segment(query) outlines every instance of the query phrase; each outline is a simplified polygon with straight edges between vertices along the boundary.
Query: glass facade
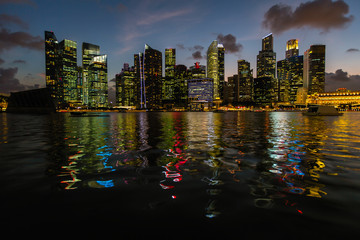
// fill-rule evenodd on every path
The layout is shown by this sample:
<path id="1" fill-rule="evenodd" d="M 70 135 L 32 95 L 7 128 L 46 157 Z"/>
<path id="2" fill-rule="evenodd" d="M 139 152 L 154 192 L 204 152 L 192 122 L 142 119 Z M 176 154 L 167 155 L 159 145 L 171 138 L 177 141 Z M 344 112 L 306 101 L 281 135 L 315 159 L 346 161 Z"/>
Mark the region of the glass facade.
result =
<path id="1" fill-rule="evenodd" d="M 224 90 L 223 92 L 224 84 L 224 61 L 225 49 L 223 45 L 222 44 L 218 44 L 217 40 L 214 40 L 209 47 L 207 51 L 207 77 L 213 79 L 214 89 L 214 100 L 222 100 L 224 96 L 223 97 Z"/>
<path id="2" fill-rule="evenodd" d="M 290 39 L 292 40 L 288 40 L 286 45 L 286 49 L 285 58 L 289 58 L 294 56 L 298 56 L 299 54 L 298 44 L 298 40 L 296 39 Z"/>
<path id="3" fill-rule="evenodd" d="M 82 58 L 83 78 L 83 86 L 82 84 L 83 92 L 83 96 L 82 98 L 83 104 L 88 105 L 89 103 L 89 89 L 88 74 L 90 63 L 93 58 L 93 57 L 101 55 L 100 54 L 100 47 L 97 45 L 92 44 L 84 42 L 82 45 Z"/>
<path id="4" fill-rule="evenodd" d="M 188 90 L 188 98 L 193 100 L 211 102 L 213 101 L 213 79 L 208 78 L 205 78 L 201 79 L 191 79 L 187 80 Z"/>
<path id="5" fill-rule="evenodd" d="M 100 55 L 92 58 L 89 64 L 88 71 L 88 78 L 87 76 L 88 84 L 88 93 L 89 95 L 88 100 L 88 106 L 91 108 L 103 108 L 108 107 L 108 89 L 107 66 L 107 55 Z"/>
<path id="6" fill-rule="evenodd" d="M 176 65 L 175 68 L 175 86 L 174 91 L 175 105 L 178 107 L 186 107 L 187 103 L 187 79 L 189 79 L 191 74 L 185 65 Z M 205 73 L 205 68 L 204 71 Z"/>
<path id="7" fill-rule="evenodd" d="M 46 86 L 50 91 L 50 93 L 52 97 L 58 104 L 62 101 L 63 101 L 63 96 L 59 80 L 59 48 L 57 39 L 54 33 L 50 31 L 45 31 L 45 62 L 46 70 L 45 68 L 46 80 Z"/>
<path id="8" fill-rule="evenodd" d="M 175 86 L 175 76 L 176 56 L 176 49 L 171 48 L 169 49 L 165 49 L 165 77 L 163 87 L 163 99 L 164 103 L 174 103 L 175 98 L 175 94 L 174 90 Z"/>
<path id="9" fill-rule="evenodd" d="M 65 103 L 70 103 L 77 102 L 78 97 L 77 92 L 77 82 L 78 78 L 77 63 L 77 43 L 74 41 L 65 39 L 59 43 L 60 51 L 61 64 L 60 71 L 60 81 L 63 85 L 63 93 Z"/>
<path id="10" fill-rule="evenodd" d="M 324 92 L 325 90 L 325 45 L 311 45 L 309 51 L 309 73 L 308 77 L 309 85 L 309 94 L 320 93 Z"/>
<path id="11" fill-rule="evenodd" d="M 276 54 L 273 50 L 273 38 L 272 34 L 269 34 L 262 39 L 262 49 L 259 53 L 257 57 L 257 76 L 258 78 L 263 77 L 271 77 L 275 79 L 276 74 L 275 69 L 276 71 Z"/>
<path id="12" fill-rule="evenodd" d="M 237 102 L 242 103 L 246 102 L 250 103 L 252 101 L 253 83 L 253 73 L 251 69 L 250 68 L 250 62 L 244 61 L 246 60 L 238 60 L 238 75 L 237 73 L 238 79 L 238 83 L 234 77 L 235 83 L 235 89 L 234 100 Z"/>
<path id="13" fill-rule="evenodd" d="M 136 106 L 137 94 L 135 85 L 136 85 L 135 77 L 136 73 L 134 67 L 129 68 L 129 64 L 125 63 L 121 73 L 116 75 L 116 105 L 119 106 Z"/>

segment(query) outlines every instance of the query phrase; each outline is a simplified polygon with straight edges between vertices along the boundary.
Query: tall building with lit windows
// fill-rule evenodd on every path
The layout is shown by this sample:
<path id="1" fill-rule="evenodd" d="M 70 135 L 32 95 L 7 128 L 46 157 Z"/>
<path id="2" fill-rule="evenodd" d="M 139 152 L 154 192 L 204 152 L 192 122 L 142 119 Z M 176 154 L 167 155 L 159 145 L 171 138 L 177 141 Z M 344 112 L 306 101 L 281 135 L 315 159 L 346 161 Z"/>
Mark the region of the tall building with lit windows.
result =
<path id="1" fill-rule="evenodd" d="M 307 75 L 308 86 L 309 84 L 308 90 L 308 94 L 321 93 L 325 91 L 325 52 L 326 48 L 325 45 L 311 45 L 309 50 L 308 51 L 308 70 Z"/>
<path id="2" fill-rule="evenodd" d="M 60 80 L 63 84 L 63 91 L 64 101 L 67 103 L 73 103 L 77 102 L 78 97 L 77 96 L 77 82 L 78 78 L 77 63 L 77 43 L 74 41 L 65 39 L 59 43 L 60 55 L 61 60 L 60 69 Z"/>
<path id="3" fill-rule="evenodd" d="M 176 49 L 172 48 L 168 48 L 170 49 L 165 49 L 165 76 L 163 86 L 163 96 L 162 101 L 163 99 L 163 104 L 174 104 L 175 96 L 174 87 L 175 89 L 175 75 L 176 55 Z"/>
<path id="4" fill-rule="evenodd" d="M 144 109 L 157 109 L 161 108 L 162 102 L 162 85 L 163 87 L 162 78 L 162 54 L 161 52 L 150 47 L 149 45 L 145 44 L 144 53 L 141 53 L 134 55 L 134 60 L 136 75 L 139 79 L 139 88 L 140 96 L 139 100 L 140 104 L 139 108 Z"/>
<path id="5" fill-rule="evenodd" d="M 240 103 L 251 103 L 253 98 L 253 72 L 251 68 L 250 67 L 250 62 L 249 62 L 245 60 L 239 60 L 237 61 L 238 65 L 238 69 L 237 80 L 234 75 L 235 87 L 234 101 Z"/>
<path id="6" fill-rule="evenodd" d="M 46 80 L 46 86 L 50 91 L 51 96 L 55 101 L 58 104 L 63 101 L 62 85 L 59 78 L 59 72 L 60 68 L 59 63 L 59 44 L 55 35 L 53 31 L 45 31 L 45 64 L 46 70 L 45 68 Z"/>
<path id="7" fill-rule="evenodd" d="M 224 85 L 225 81 L 224 74 L 225 73 L 224 68 L 224 63 L 225 49 L 223 45 L 218 43 L 215 39 L 210 45 L 207 51 L 207 77 L 213 79 L 213 85 L 214 89 L 213 94 L 214 94 L 213 99 L 215 101 L 220 101 L 224 99 Z"/>
<path id="8" fill-rule="evenodd" d="M 88 106 L 91 108 L 104 108 L 108 107 L 108 87 L 107 64 L 107 55 L 100 55 L 92 58 L 89 63 L 87 80 L 88 82 Z"/>
<path id="9" fill-rule="evenodd" d="M 94 58 L 92 57 L 99 56 L 100 54 L 100 47 L 97 45 L 92 44 L 84 42 L 82 45 L 82 59 L 83 79 L 83 84 L 82 86 L 83 90 L 83 94 L 82 101 L 83 99 L 83 104 L 88 105 L 89 103 L 89 81 L 88 83 L 89 77 L 88 78 L 90 62 Z"/>
<path id="10" fill-rule="evenodd" d="M 257 77 L 254 81 L 254 99 L 255 103 L 264 105 L 268 105 L 278 101 L 277 100 L 278 84 L 276 78 L 276 54 L 273 50 L 273 37 L 271 33 L 262 38 L 262 49 L 257 56 Z"/>
<path id="11" fill-rule="evenodd" d="M 291 39 L 287 41 L 286 48 L 285 58 L 289 58 L 294 56 L 298 56 L 299 54 L 298 44 L 298 40 L 296 39 Z"/>
<path id="12" fill-rule="evenodd" d="M 135 85 L 136 84 L 135 77 L 135 71 L 134 67 L 129 67 L 129 63 L 125 63 L 121 73 L 117 74 L 116 75 L 115 81 L 116 91 L 116 105 L 119 106 L 125 106 L 130 107 L 128 106 L 136 107 L 137 93 L 136 91 L 137 89 Z"/>
<path id="13" fill-rule="evenodd" d="M 272 34 L 269 34 L 262 39 L 262 49 L 257 56 L 257 78 L 264 77 L 270 77 L 275 79 L 276 75 L 276 54 L 273 50 L 273 38 Z"/>

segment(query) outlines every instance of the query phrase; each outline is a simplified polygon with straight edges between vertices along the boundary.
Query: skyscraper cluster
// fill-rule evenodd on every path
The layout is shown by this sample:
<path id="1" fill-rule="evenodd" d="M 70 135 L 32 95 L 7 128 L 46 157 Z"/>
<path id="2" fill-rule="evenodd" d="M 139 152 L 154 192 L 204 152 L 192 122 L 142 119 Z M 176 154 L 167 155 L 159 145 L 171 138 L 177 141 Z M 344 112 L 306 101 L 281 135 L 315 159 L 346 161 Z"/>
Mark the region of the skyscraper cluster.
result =
<path id="1" fill-rule="evenodd" d="M 273 50 L 273 37 L 270 33 L 262 39 L 262 49 L 257 56 L 256 78 L 253 78 L 252 70 L 250 70 L 250 63 L 245 60 L 238 60 L 238 74 L 228 78 L 226 86 L 226 92 L 225 103 L 230 103 L 236 105 L 279 106 L 285 106 L 292 107 L 305 104 L 306 95 L 311 94 L 324 92 L 325 88 L 325 45 L 311 45 L 309 49 L 305 51 L 304 55 L 299 55 L 298 40 L 293 38 L 286 43 L 285 59 L 276 62 L 276 54 Z"/>
<path id="2" fill-rule="evenodd" d="M 212 107 L 213 102 L 217 102 L 220 104 L 224 96 L 224 60 L 225 50 L 224 46 L 215 40 L 211 44 L 207 52 L 207 68 L 198 62 L 189 68 L 184 65 L 176 65 L 176 49 L 173 48 L 165 49 L 165 77 L 162 76 L 162 53 L 145 44 L 144 51 L 134 55 L 134 66 L 130 68 L 127 62 L 120 73 L 116 75 L 116 101 L 118 106 L 134 106 L 139 109 L 158 109 L 187 108 L 200 110 Z"/>
<path id="3" fill-rule="evenodd" d="M 100 46 L 84 42 L 82 45 L 82 66 L 77 66 L 77 43 L 71 40 L 65 39 L 59 43 L 54 33 L 50 31 L 45 31 L 45 53 L 46 75 L 46 85 L 59 108 L 77 107 L 104 108 L 108 107 L 108 89 L 107 66 L 107 55 L 100 55 Z"/>

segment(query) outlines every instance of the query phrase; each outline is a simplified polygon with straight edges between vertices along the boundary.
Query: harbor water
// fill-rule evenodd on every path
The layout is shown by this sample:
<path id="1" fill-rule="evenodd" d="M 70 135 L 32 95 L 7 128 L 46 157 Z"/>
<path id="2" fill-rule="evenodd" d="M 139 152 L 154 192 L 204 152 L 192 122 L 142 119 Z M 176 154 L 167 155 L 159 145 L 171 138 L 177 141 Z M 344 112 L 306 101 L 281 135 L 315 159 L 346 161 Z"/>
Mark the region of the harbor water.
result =
<path id="1" fill-rule="evenodd" d="M 190 239 L 203 239 L 220 235 L 225 238 L 259 239 L 265 237 L 299 239 L 336 239 L 356 236 L 360 231 L 360 112 L 347 112 L 342 116 L 303 116 L 298 112 L 165 112 L 105 113 L 74 116 L 69 113 L 59 113 L 47 115 L 0 113 L 0 152 L 1 218 L 4 228 L 20 234 L 24 228 L 30 233 L 37 235 L 50 229 L 54 235 L 113 235 L 123 239 L 135 239 L 150 236 L 161 236 L 171 239 L 178 236 L 186 236 Z"/>

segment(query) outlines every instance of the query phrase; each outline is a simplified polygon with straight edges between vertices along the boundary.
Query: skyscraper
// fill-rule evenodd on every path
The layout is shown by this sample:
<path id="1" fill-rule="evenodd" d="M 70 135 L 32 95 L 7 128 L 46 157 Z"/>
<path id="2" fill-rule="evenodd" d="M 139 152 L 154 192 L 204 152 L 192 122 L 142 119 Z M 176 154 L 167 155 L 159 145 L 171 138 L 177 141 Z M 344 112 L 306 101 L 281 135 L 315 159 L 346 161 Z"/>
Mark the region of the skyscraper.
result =
<path id="1" fill-rule="evenodd" d="M 60 80 L 63 84 L 64 101 L 68 103 L 72 103 L 77 102 L 78 97 L 77 96 L 77 82 L 78 78 L 77 63 L 77 43 L 74 41 L 65 39 L 59 43 L 60 55 L 61 60 L 60 71 Z"/>
<path id="2" fill-rule="evenodd" d="M 321 93 L 325 91 L 325 52 L 326 48 L 325 45 L 311 45 L 309 51 L 308 55 L 309 55 L 308 59 L 309 63 L 308 67 L 309 67 L 308 75 L 309 89 L 308 88 L 309 94 L 317 93 Z"/>
<path id="3" fill-rule="evenodd" d="M 136 84 L 135 79 L 135 72 L 134 67 L 129 68 L 129 64 L 125 63 L 123 68 L 120 74 L 116 74 L 116 105 L 119 106 L 136 106 L 136 102 L 137 96 L 135 84 Z"/>
<path id="4" fill-rule="evenodd" d="M 287 41 L 285 54 L 286 58 L 283 60 L 277 62 L 277 67 L 278 89 L 278 102 L 286 102 L 292 104 L 296 101 L 297 93 L 298 88 L 303 87 L 303 56 L 299 56 L 298 46 L 298 42 L 296 39 L 292 39 Z"/>
<path id="5" fill-rule="evenodd" d="M 174 103 L 175 98 L 174 94 L 175 94 L 174 90 L 175 84 L 175 75 L 176 55 L 176 49 L 171 48 L 169 49 L 165 49 L 165 77 L 163 87 L 163 103 L 172 104 Z"/>
<path id="6" fill-rule="evenodd" d="M 246 102 L 249 103 L 252 101 L 253 79 L 253 73 L 251 68 L 250 70 L 250 62 L 248 62 L 244 60 L 238 60 L 238 80 L 237 78 L 236 80 L 234 75 L 235 87 L 234 101 L 244 103 Z"/>
<path id="7" fill-rule="evenodd" d="M 46 86 L 50 91 L 50 93 L 52 97 L 56 102 L 58 104 L 63 101 L 63 97 L 61 84 L 59 81 L 59 47 L 57 39 L 54 33 L 50 31 L 45 31 L 45 62 L 46 70 L 45 68 L 46 80 Z"/>
<path id="8" fill-rule="evenodd" d="M 254 81 L 254 100 L 259 104 L 265 105 L 269 105 L 269 103 L 273 103 L 277 101 L 278 84 L 276 78 L 276 54 L 273 50 L 273 37 L 271 33 L 262 39 L 262 49 L 257 56 L 257 77 Z M 259 96 L 262 94 L 264 96 Z M 263 89 L 260 88 L 263 87 Z"/>
<path id="9" fill-rule="evenodd" d="M 134 66 L 139 73 L 140 83 L 140 108 L 157 109 L 161 108 L 162 98 L 162 55 L 160 51 L 151 48 L 149 45 L 145 44 L 144 53 L 145 54 L 139 53 L 138 57 L 134 56 L 134 60 L 137 59 L 139 63 Z"/>
<path id="10" fill-rule="evenodd" d="M 286 46 L 286 50 L 285 57 L 286 59 L 294 56 L 298 56 L 299 54 L 298 44 L 298 40 L 296 39 L 290 39 L 292 40 L 288 40 Z"/>
<path id="11" fill-rule="evenodd" d="M 84 42 L 82 45 L 82 59 L 83 79 L 83 86 L 82 84 L 83 92 L 83 96 L 82 98 L 83 104 L 88 105 L 89 103 L 89 89 L 88 74 L 90 63 L 93 58 L 93 57 L 101 55 L 100 54 L 100 47 L 97 45 L 92 44 Z"/>
<path id="12" fill-rule="evenodd" d="M 210 45 L 207 51 L 207 77 L 213 79 L 214 95 L 213 100 L 215 101 L 219 101 L 223 99 L 224 77 L 224 61 L 225 49 L 223 45 L 218 43 L 215 39 Z"/>
<path id="13" fill-rule="evenodd" d="M 88 84 L 88 103 L 89 107 L 94 108 L 103 108 L 108 107 L 108 89 L 107 66 L 107 55 L 100 55 L 92 58 L 89 64 L 88 71 L 88 78 L 87 76 Z"/>
<path id="14" fill-rule="evenodd" d="M 257 57 L 257 78 L 264 77 L 270 77 L 275 79 L 276 74 L 275 69 L 276 71 L 276 54 L 273 50 L 273 38 L 272 34 L 269 34 L 262 39 L 262 49 L 259 53 Z"/>

